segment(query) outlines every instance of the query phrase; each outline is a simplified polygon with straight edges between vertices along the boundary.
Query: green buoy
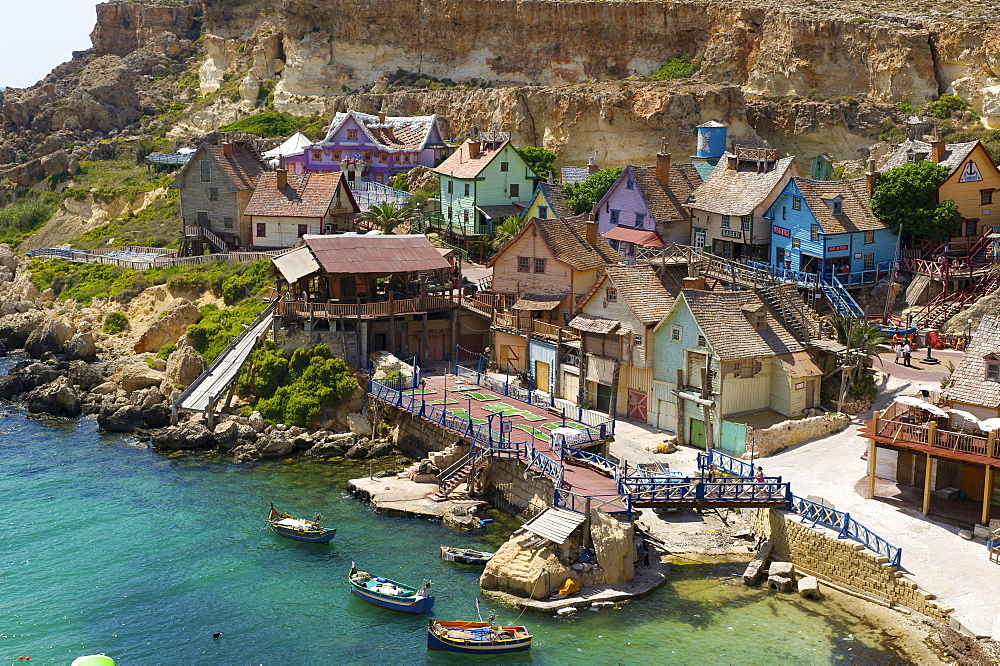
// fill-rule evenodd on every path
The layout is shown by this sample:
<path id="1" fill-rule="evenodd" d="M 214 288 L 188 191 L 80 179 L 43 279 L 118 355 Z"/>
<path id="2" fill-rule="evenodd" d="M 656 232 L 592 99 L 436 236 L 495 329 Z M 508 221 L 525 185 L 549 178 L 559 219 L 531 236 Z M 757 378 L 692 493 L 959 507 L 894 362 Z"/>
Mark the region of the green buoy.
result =
<path id="1" fill-rule="evenodd" d="M 72 662 L 71 666 L 115 666 L 115 661 L 111 658 L 104 655 L 89 655 L 78 657 Z"/>

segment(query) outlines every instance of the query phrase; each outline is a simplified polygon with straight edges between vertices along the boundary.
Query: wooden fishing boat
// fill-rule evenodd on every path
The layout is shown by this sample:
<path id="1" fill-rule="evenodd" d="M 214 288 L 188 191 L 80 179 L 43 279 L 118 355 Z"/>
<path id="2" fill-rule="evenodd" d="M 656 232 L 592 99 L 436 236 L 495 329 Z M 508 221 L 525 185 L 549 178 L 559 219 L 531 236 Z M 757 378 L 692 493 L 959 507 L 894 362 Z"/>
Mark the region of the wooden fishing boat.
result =
<path id="1" fill-rule="evenodd" d="M 493 615 L 488 622 L 452 622 L 430 619 L 428 626 L 428 649 L 449 651 L 470 654 L 497 654 L 530 650 L 532 636 L 524 626 L 497 626 L 493 624 Z"/>
<path id="2" fill-rule="evenodd" d="M 326 528 L 319 525 L 320 516 L 318 514 L 313 521 L 296 518 L 290 514 L 277 512 L 272 503 L 269 514 L 268 521 L 273 531 L 282 536 L 299 541 L 314 543 L 329 543 L 334 537 L 336 529 Z"/>
<path id="3" fill-rule="evenodd" d="M 415 614 L 420 614 L 428 612 L 432 609 L 434 602 L 434 597 L 428 594 L 431 583 L 427 582 L 419 589 L 408 586 L 398 582 L 375 576 L 363 571 L 358 571 L 356 567 L 352 564 L 351 572 L 348 579 L 351 586 L 351 592 L 370 604 L 383 608 L 400 612 Z"/>
<path id="4" fill-rule="evenodd" d="M 440 549 L 442 559 L 446 561 L 452 561 L 464 564 L 477 565 L 486 565 L 493 556 L 494 553 L 465 548 L 459 548 L 441 545 Z"/>

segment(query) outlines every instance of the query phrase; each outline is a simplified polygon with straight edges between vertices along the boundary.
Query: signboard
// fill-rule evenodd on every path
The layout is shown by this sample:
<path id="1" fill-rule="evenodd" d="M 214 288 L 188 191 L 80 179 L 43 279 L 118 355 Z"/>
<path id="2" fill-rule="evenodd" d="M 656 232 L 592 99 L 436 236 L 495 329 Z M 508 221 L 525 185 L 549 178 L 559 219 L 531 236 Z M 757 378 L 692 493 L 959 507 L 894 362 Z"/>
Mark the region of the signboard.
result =
<path id="1" fill-rule="evenodd" d="M 856 259 L 861 259 L 862 257 L 862 253 L 854 253 L 853 258 Z"/>
<path id="2" fill-rule="evenodd" d="M 777 225 L 772 225 L 772 232 L 776 235 L 784 237 L 790 237 L 790 229 L 785 228 Z"/>
<path id="3" fill-rule="evenodd" d="M 512 432 L 512 422 L 509 420 L 502 422 L 501 427 L 501 433 L 508 434 Z"/>
<path id="4" fill-rule="evenodd" d="M 847 245 L 840 245 L 836 246 L 832 246 L 827 248 L 827 252 L 834 252 L 847 251 L 850 247 Z"/>
<path id="5" fill-rule="evenodd" d="M 724 237 L 729 238 L 742 239 L 742 232 L 734 230 L 722 229 L 720 234 Z"/>
<path id="6" fill-rule="evenodd" d="M 978 168 L 978 167 L 974 161 L 969 161 L 963 168 L 959 181 L 960 183 L 965 182 L 979 181 L 983 180 Z"/>

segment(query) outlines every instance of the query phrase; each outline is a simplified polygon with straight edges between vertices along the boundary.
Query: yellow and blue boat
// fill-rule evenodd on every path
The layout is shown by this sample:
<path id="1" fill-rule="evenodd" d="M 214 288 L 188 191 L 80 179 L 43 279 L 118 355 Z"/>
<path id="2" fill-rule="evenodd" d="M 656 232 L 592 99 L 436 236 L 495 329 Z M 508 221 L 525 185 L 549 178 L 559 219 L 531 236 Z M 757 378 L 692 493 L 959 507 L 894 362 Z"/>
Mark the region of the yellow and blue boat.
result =
<path id="1" fill-rule="evenodd" d="M 317 515 L 314 521 L 296 518 L 290 514 L 277 512 L 272 503 L 269 514 L 268 521 L 273 531 L 278 534 L 287 538 L 304 542 L 328 544 L 334 537 L 336 529 L 322 527 L 319 523 L 320 516 Z"/>
<path id="2" fill-rule="evenodd" d="M 452 622 L 430 619 L 428 626 L 427 648 L 433 650 L 441 650 L 469 654 L 497 654 L 530 650 L 532 637 L 525 626 L 498 626 L 493 624 L 494 619 L 491 615 L 489 622 Z"/>
<path id="3" fill-rule="evenodd" d="M 417 589 L 392 580 L 373 576 L 367 572 L 358 571 L 352 562 L 351 572 L 348 578 L 352 593 L 369 603 L 375 606 L 399 612 L 418 614 L 429 612 L 432 608 L 434 603 L 434 597 L 429 595 L 430 581 L 426 582 L 421 588 Z"/>

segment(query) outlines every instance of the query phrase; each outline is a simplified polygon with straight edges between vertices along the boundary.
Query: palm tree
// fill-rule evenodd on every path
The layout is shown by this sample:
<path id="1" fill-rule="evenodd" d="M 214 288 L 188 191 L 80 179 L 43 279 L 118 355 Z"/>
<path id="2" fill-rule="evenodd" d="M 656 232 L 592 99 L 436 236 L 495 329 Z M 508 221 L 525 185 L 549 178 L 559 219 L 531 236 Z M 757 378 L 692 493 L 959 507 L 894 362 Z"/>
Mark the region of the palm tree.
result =
<path id="1" fill-rule="evenodd" d="M 515 216 L 508 216 L 495 230 L 495 234 L 492 243 L 492 248 L 494 252 L 498 250 L 515 236 L 516 236 L 523 226 L 523 221 L 519 218 Z"/>
<path id="2" fill-rule="evenodd" d="M 843 372 L 840 399 L 841 404 L 844 399 L 852 382 L 862 379 L 865 370 L 871 367 L 873 358 L 878 358 L 879 354 L 892 351 L 887 344 L 888 339 L 880 327 L 854 318 L 844 317 L 840 315 L 833 315 L 833 324 L 837 335 L 838 341 L 847 346 L 847 353 L 841 371 Z"/>
<path id="3" fill-rule="evenodd" d="M 398 227 L 403 224 L 410 223 L 416 219 L 417 213 L 412 209 L 406 206 L 398 206 L 394 203 L 386 203 L 379 205 L 373 205 L 364 213 L 360 216 L 359 221 L 381 229 L 384 234 L 390 234 Z"/>

